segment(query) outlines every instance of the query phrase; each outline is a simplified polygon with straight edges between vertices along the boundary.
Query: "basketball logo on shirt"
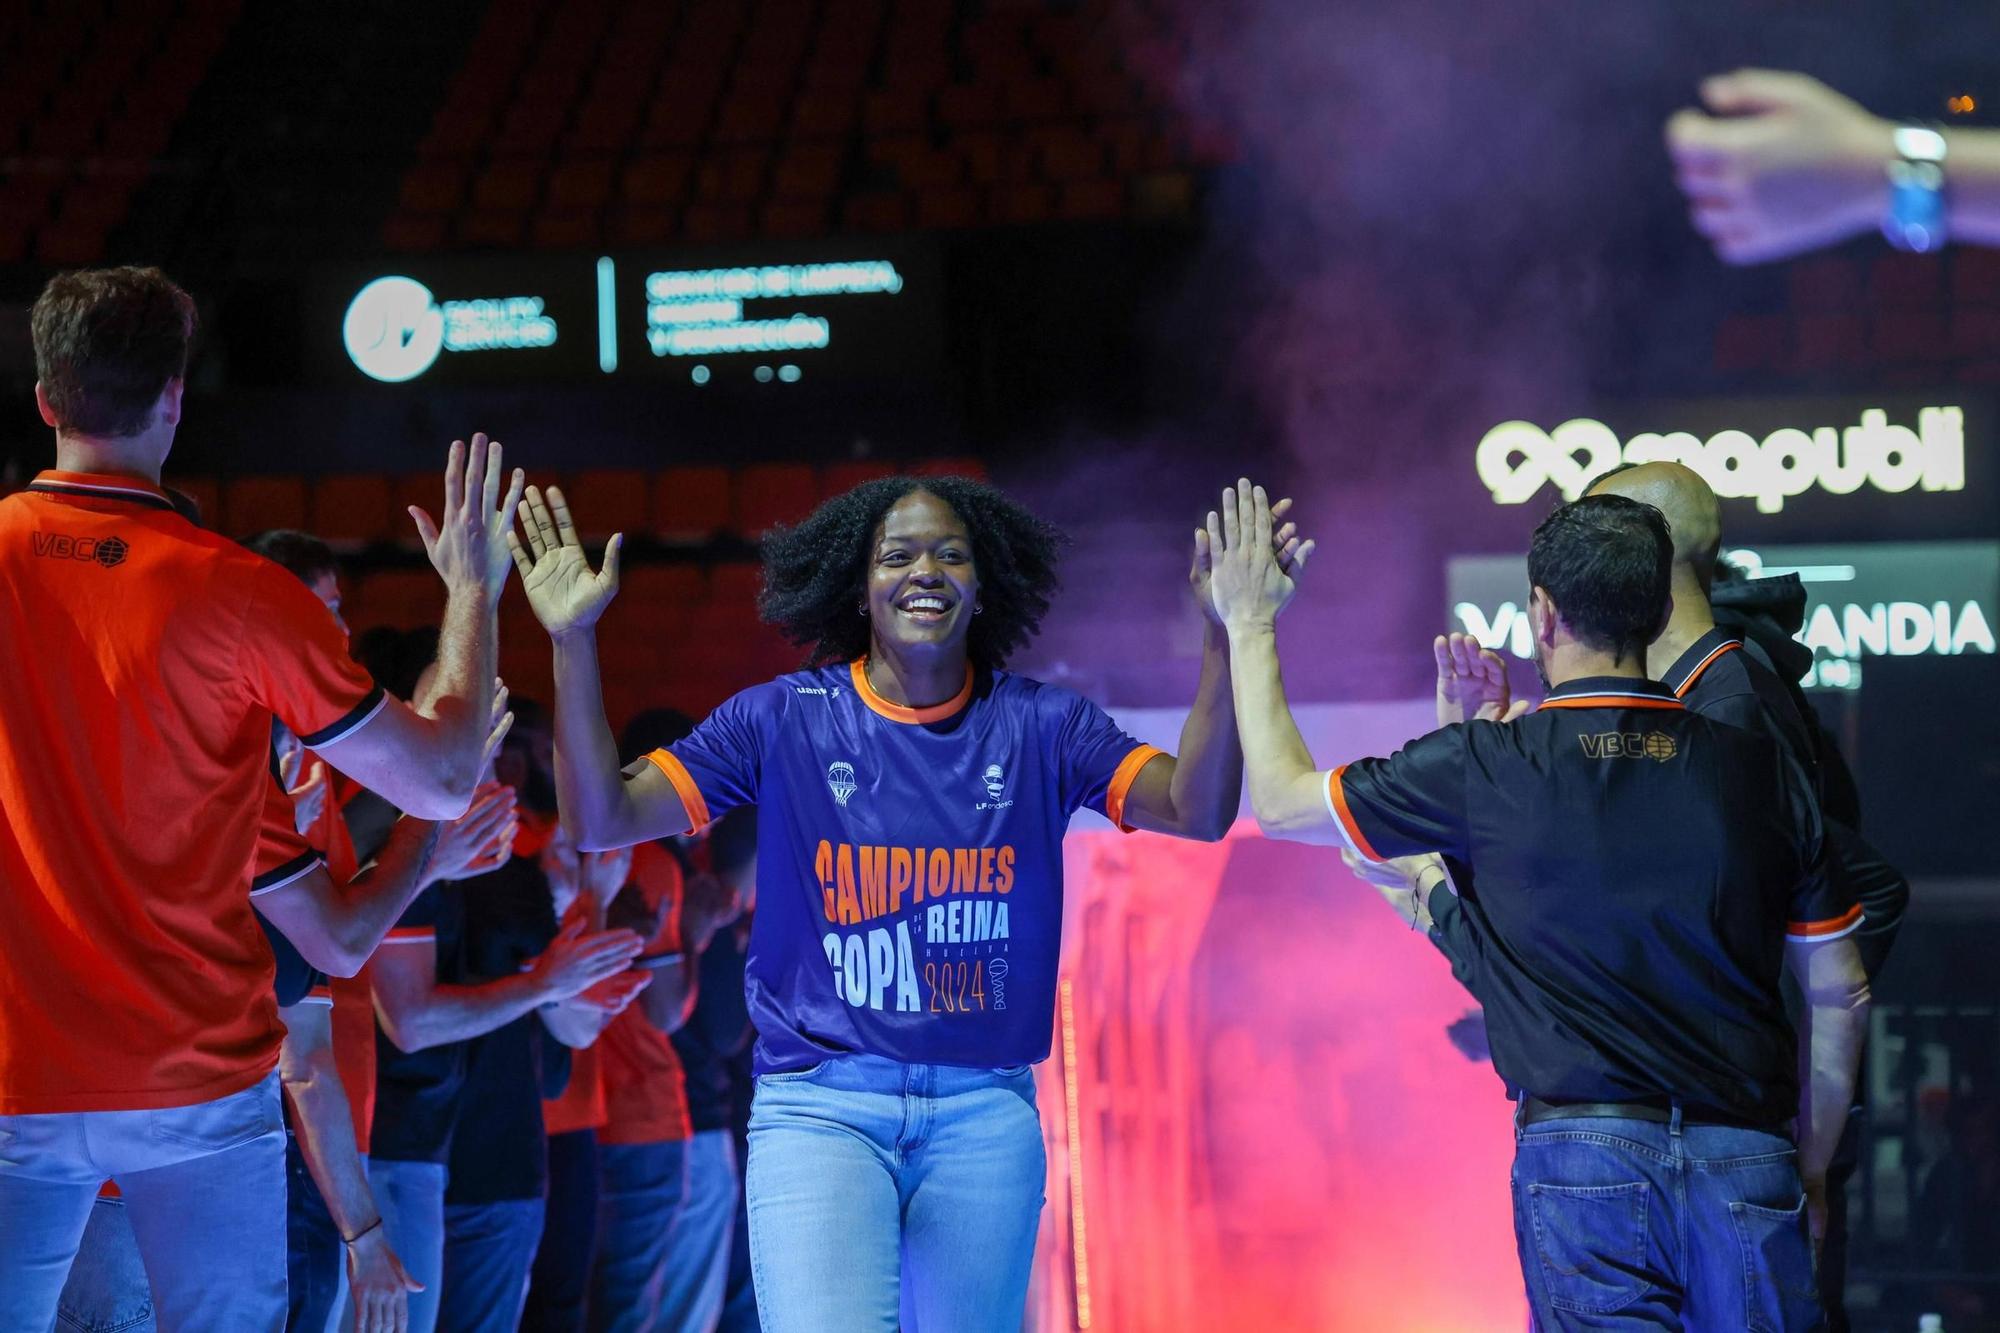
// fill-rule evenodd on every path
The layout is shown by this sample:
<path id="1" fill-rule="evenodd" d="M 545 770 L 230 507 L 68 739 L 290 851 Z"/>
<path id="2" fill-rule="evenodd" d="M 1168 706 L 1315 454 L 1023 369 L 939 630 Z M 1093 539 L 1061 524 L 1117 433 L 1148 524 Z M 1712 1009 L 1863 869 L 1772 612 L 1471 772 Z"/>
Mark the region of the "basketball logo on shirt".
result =
<path id="1" fill-rule="evenodd" d="M 837 802 L 842 808 L 846 807 L 857 788 L 855 771 L 852 765 L 843 761 L 838 761 L 829 766 L 827 778 L 829 787 Z"/>

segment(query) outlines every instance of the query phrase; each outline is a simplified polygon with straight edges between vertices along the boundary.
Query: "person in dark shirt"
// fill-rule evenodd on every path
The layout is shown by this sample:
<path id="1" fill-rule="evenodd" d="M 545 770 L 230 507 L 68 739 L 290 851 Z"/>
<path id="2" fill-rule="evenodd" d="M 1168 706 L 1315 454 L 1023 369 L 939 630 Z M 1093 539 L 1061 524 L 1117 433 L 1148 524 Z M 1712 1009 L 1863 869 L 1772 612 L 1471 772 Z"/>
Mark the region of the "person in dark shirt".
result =
<path id="1" fill-rule="evenodd" d="M 646 979 L 627 970 L 641 943 L 630 931 L 588 932 L 580 921 L 559 927 L 540 857 L 550 822 L 523 827 L 509 860 L 481 875 L 427 889 L 408 910 L 368 968 L 380 1020 L 377 1099 L 368 1169 L 392 1243 L 424 1290 L 410 1299 L 410 1333 L 444 1329 L 512 1329 L 518 1320 L 539 1232 L 543 1175 L 541 1030 L 545 1027 L 565 1044 L 632 1000 Z M 525 778 L 545 730 L 533 708 L 515 700 L 518 722 L 501 753 L 524 806 L 532 810 L 536 785 Z"/>
<path id="2" fill-rule="evenodd" d="M 1548 701 L 1526 716 L 1501 699 L 1391 756 L 1317 771 L 1292 719 L 1279 676 L 1274 621 L 1294 586 L 1269 555 L 1270 505 L 1246 480 L 1209 519 L 1213 597 L 1230 633 L 1236 699 L 1253 807 L 1267 836 L 1342 846 L 1364 861 L 1440 851 L 1473 872 L 1461 909 L 1477 951 L 1461 972 L 1486 1010 L 1495 1067 L 1518 1096 L 1514 1200 L 1523 1274 L 1541 1328 L 1816 1327 L 1820 1321 L 1809 1230 L 1852 1089 L 1868 987 L 1851 937 L 1861 913 L 1827 874 L 1816 801 L 1798 769 L 1769 739 L 1695 715 L 1645 671 L 1645 649 L 1668 618 L 1672 542 L 1658 510 L 1618 496 L 1593 496 L 1559 508 L 1537 530 L 1529 553 L 1530 617 Z M 1805 1081 L 1779 985 L 1788 964 L 1807 993 Z"/>

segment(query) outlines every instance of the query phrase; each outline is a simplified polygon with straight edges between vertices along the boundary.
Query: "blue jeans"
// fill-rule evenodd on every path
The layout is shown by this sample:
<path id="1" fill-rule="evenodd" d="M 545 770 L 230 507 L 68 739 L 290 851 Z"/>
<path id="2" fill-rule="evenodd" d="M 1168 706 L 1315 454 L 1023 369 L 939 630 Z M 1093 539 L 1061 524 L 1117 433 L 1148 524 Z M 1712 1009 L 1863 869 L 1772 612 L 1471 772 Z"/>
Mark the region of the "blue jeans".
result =
<path id="1" fill-rule="evenodd" d="M 107 1177 L 117 1180 L 151 1292 L 159 1329 L 268 1333 L 283 1327 L 286 1311 L 284 1136 L 276 1072 L 241 1092 L 197 1105 L 156 1110 L 0 1116 L 0 1329 L 43 1330 L 51 1326 L 101 1184 Z"/>
<path id="2" fill-rule="evenodd" d="M 1547 1333 L 1577 1330 L 1749 1330 L 1753 1333 L 1797 1333 L 1823 1329 L 1802 1189 L 1792 1142 L 1778 1134 L 1746 1129 L 1594 1118 L 1550 1121 L 1519 1128 L 1512 1181 L 1517 1244 L 1537 1328 Z"/>
<path id="3" fill-rule="evenodd" d="M 539 1198 L 474 1204 L 446 1204 L 443 1291 L 436 1327 L 444 1333 L 515 1333 L 521 1324 L 531 1272 L 544 1224 L 544 1200 Z"/>
<path id="4" fill-rule="evenodd" d="M 733 1140 L 727 1130 L 697 1132 L 690 1140 L 601 1146 L 603 1177 L 599 1216 L 600 1241 L 590 1306 L 591 1333 L 637 1333 L 656 1328 L 702 1333 L 715 1328 L 721 1312 L 738 1187 Z"/>
<path id="5" fill-rule="evenodd" d="M 295 1136 L 288 1136 L 287 1159 L 289 1314 L 286 1327 L 292 1333 L 323 1333 L 340 1301 L 343 1287 L 345 1255 L 340 1233 L 313 1178 Z"/>
<path id="6" fill-rule="evenodd" d="M 597 1239 L 600 1164 L 596 1130 L 588 1128 L 548 1136 L 548 1184 L 543 1231 L 533 1264 L 522 1328 L 537 1333 L 583 1333 Z"/>
<path id="7" fill-rule="evenodd" d="M 761 1325 L 772 1333 L 897 1333 L 936 1333 L 1015 1333 L 1021 1327 L 1046 1174 L 1046 1160 L 1031 1071 L 908 1065 L 869 1055 L 847 1055 L 803 1071 L 759 1077 L 751 1111 L 746 1195 L 756 1293 Z"/>
<path id="8" fill-rule="evenodd" d="M 59 1301 L 54 1333 L 155 1333 L 152 1298 L 132 1226 L 122 1197 L 101 1197 L 96 1200 Z"/>
<path id="9" fill-rule="evenodd" d="M 370 1186 L 383 1221 L 385 1239 L 411 1277 L 426 1289 L 409 1295 L 409 1333 L 435 1333 L 444 1279 L 445 1219 L 444 1197 L 449 1173 L 444 1163 L 399 1160 L 370 1157 L 367 1164 Z M 351 1333 L 355 1326 L 355 1313 L 350 1299 L 342 1326 Z"/>

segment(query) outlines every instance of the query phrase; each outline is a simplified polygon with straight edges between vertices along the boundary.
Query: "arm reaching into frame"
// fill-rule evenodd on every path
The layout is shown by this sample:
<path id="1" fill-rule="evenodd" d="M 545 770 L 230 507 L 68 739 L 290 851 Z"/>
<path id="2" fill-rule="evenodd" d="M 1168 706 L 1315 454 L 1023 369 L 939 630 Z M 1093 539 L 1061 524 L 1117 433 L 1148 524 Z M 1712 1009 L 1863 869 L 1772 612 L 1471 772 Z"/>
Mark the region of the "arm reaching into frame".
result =
<path id="1" fill-rule="evenodd" d="M 1732 264 L 1755 264 L 1792 257 L 1868 233 L 1881 225 L 1889 203 L 1888 164 L 1898 159 L 1892 137 L 1896 126 L 1817 80 L 1800 73 L 1743 68 L 1706 79 L 1699 90 L 1705 110 L 1686 108 L 1668 120 L 1665 140 L 1695 228 L 1712 243 L 1719 257 Z M 1948 197 L 1950 237 L 1985 245 L 2000 245 L 2000 131 L 1949 128 L 1944 169 Z"/>
<path id="2" fill-rule="evenodd" d="M 1236 717 L 1253 810 L 1267 837 L 1332 845 L 1342 841 L 1324 797 L 1324 783 L 1294 719 L 1284 693 L 1276 647 L 1276 618 L 1296 593 L 1297 581 L 1280 566 L 1273 548 L 1273 518 L 1266 492 L 1245 480 L 1223 492 L 1221 509 L 1207 516 L 1207 543 L 1212 559 L 1211 596 L 1228 636 Z"/>

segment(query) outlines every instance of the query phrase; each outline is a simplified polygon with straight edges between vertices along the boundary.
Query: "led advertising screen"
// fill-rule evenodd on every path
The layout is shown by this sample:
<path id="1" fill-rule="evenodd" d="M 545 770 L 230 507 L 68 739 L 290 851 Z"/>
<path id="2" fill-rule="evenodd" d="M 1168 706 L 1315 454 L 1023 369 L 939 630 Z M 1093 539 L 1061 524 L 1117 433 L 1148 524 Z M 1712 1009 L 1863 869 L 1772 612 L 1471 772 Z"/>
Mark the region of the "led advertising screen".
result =
<path id="1" fill-rule="evenodd" d="M 308 304 L 310 361 L 319 377 L 344 385 L 528 384 L 538 382 L 639 382 L 715 390 L 738 386 L 814 386 L 933 376 L 940 369 L 941 267 L 932 247 L 919 242 L 870 238 L 849 242 L 811 242 L 663 252 L 464 258 L 414 258 L 327 273 Z"/>
<path id="2" fill-rule="evenodd" d="M 2000 617 L 2000 542 L 1929 542 L 1727 548 L 1724 556 L 1753 577 L 1798 574 L 1809 596 L 1805 624 L 1796 637 L 1813 649 L 1814 663 L 1807 687 L 1853 691 L 1863 687 L 1869 662 L 1882 658 L 1994 656 Z M 1449 622 L 1488 646 L 1522 659 L 1532 658 L 1532 635 L 1526 610 L 1528 589 L 1524 556 L 1478 556 L 1453 558 L 1446 569 Z"/>
<path id="3" fill-rule="evenodd" d="M 1681 463 L 1701 475 L 1721 500 L 1726 528 L 1739 539 L 1794 542 L 1874 532 L 1886 520 L 1897 537 L 1931 534 L 1972 536 L 1990 532 L 1996 494 L 1988 476 L 1994 414 L 1986 397 L 1954 387 L 1927 393 L 1763 399 L 1704 399 L 1581 407 L 1563 420 L 1507 420 L 1489 426 L 1469 447 L 1467 463 L 1492 506 L 1537 517 L 1562 500 L 1577 498 L 1593 480 L 1620 466 L 1663 461 Z"/>

